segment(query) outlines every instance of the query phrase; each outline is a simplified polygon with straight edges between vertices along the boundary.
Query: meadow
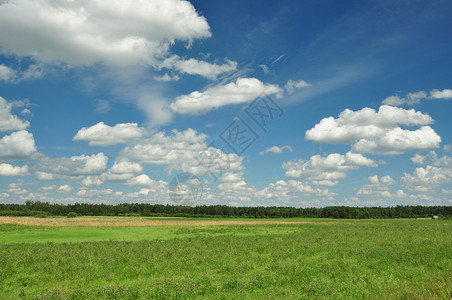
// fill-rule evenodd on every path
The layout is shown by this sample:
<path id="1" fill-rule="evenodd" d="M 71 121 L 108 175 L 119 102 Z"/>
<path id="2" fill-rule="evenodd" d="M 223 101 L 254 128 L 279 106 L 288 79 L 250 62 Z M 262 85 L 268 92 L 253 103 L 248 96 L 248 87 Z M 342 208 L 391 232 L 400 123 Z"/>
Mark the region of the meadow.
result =
<path id="1" fill-rule="evenodd" d="M 124 217 L 30 218 L 14 218 L 0 217 L 0 299 L 326 299 L 451 299 L 452 292 L 452 220 L 406 219 L 375 220 L 295 219 L 212 219 Z"/>

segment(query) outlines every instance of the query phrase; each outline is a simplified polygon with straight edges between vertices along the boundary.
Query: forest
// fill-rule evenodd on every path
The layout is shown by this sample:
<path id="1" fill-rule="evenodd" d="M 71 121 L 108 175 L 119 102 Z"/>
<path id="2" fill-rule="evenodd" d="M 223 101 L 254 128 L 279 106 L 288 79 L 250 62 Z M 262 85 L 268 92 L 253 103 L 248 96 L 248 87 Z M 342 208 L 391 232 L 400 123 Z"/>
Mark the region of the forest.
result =
<path id="1" fill-rule="evenodd" d="M 158 217 L 212 217 L 257 218 L 292 218 L 296 217 L 319 218 L 362 219 L 411 218 L 417 218 L 438 216 L 452 218 L 452 206 L 408 206 L 382 207 L 362 207 L 332 206 L 320 208 L 270 207 L 234 207 L 223 205 L 182 206 L 139 203 L 124 203 L 115 205 L 78 203 L 66 205 L 35 201 L 28 201 L 24 204 L 0 204 L 0 216 L 36 216 L 40 217 L 53 216 L 127 216 L 134 215 Z"/>

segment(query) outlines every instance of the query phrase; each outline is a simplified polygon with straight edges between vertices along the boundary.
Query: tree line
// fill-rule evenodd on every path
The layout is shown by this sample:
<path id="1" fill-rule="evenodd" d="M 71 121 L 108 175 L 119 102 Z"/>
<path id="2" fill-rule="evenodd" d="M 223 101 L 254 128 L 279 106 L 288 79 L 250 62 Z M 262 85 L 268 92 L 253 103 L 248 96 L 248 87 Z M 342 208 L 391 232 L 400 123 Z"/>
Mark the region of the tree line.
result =
<path id="1" fill-rule="evenodd" d="M 251 218 L 287 218 L 298 217 L 321 218 L 358 219 L 411 218 L 416 218 L 437 216 L 444 217 L 452 217 L 452 206 L 403 206 L 399 205 L 394 207 L 360 207 L 332 206 L 321 208 L 269 207 L 234 207 L 223 205 L 184 206 L 140 203 L 124 203 L 115 205 L 103 204 L 93 204 L 79 203 L 63 205 L 37 201 L 28 201 L 24 204 L 0 204 L 0 216 L 66 216 L 70 213 L 80 216 L 125 216 L 130 215 L 176 217 L 228 217 Z"/>

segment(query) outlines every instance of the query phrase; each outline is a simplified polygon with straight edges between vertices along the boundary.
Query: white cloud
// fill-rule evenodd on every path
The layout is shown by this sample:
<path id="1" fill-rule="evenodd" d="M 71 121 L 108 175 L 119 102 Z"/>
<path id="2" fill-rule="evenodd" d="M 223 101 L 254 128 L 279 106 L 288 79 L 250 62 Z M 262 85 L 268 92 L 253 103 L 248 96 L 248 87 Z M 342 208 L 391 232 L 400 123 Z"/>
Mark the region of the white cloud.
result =
<path id="1" fill-rule="evenodd" d="M 26 129 L 30 125 L 28 121 L 25 121 L 20 119 L 16 116 L 11 114 L 11 110 L 14 103 L 10 103 L 0 96 L 0 132 L 8 131 L 21 130 Z"/>
<path id="2" fill-rule="evenodd" d="M 194 129 L 188 129 L 185 131 L 181 131 L 173 130 L 171 135 L 166 136 L 164 132 L 160 132 L 155 134 L 150 138 L 142 141 L 133 147 L 127 147 L 122 151 L 122 156 L 132 161 L 145 163 L 165 165 L 170 164 L 177 164 L 183 161 L 192 161 L 199 152 L 207 148 L 205 141 L 207 136 L 203 134 L 198 134 Z"/>
<path id="3" fill-rule="evenodd" d="M 388 175 L 379 177 L 378 175 L 368 176 L 370 183 L 363 186 L 357 191 L 356 195 L 360 197 L 364 197 L 368 199 L 370 198 L 387 199 L 391 199 L 395 198 L 400 199 L 404 199 L 408 197 L 408 196 L 403 190 L 399 190 L 395 193 L 391 193 L 390 186 L 396 184 L 395 180 Z"/>
<path id="4" fill-rule="evenodd" d="M 124 66 L 144 63 L 151 64 L 158 58 L 166 55 L 170 46 L 177 40 L 190 42 L 194 39 L 211 37 L 209 26 L 204 17 L 200 16 L 188 1 L 172 0 L 160 1 L 156 0 L 138 1 L 113 0 L 108 2 L 100 0 L 89 1 L 39 0 L 32 1 L 24 0 L 12 0 L 0 3 L 0 39 L 3 53 L 13 53 L 18 56 L 28 56 L 32 55 L 34 59 L 50 63 L 65 62 L 74 66 L 91 65 L 99 61 L 115 66 Z"/>
<path id="5" fill-rule="evenodd" d="M 0 66 L 0 81 L 10 82 L 15 80 L 16 76 L 16 71 L 15 71 L 7 66 L 6 66 L 2 64 Z"/>
<path id="6" fill-rule="evenodd" d="M 148 175 L 144 174 L 140 175 L 132 178 L 126 182 L 127 185 L 132 186 L 143 186 L 148 188 L 147 192 L 146 194 L 150 192 L 151 191 L 153 192 L 165 190 L 167 189 L 167 183 L 161 180 L 155 180 L 151 179 Z"/>
<path id="7" fill-rule="evenodd" d="M 329 196 L 335 196 L 336 194 L 331 192 L 327 189 L 315 188 L 312 187 L 308 184 L 300 181 L 294 180 L 283 181 L 285 180 L 281 180 L 270 184 L 261 190 L 255 192 L 255 197 L 259 199 L 272 199 L 278 202 L 286 203 L 292 199 L 296 199 L 300 198 L 300 195 Z"/>
<path id="8" fill-rule="evenodd" d="M 100 186 L 108 182 L 124 182 L 129 179 L 133 177 L 133 173 L 112 173 L 109 169 L 108 171 L 103 173 L 99 175 L 92 175 L 84 177 L 81 181 L 81 184 L 85 186 Z"/>
<path id="9" fill-rule="evenodd" d="M 145 129 L 138 127 L 137 123 L 124 123 L 118 124 L 113 127 L 107 125 L 102 122 L 97 123 L 97 124 L 90 127 L 85 127 L 79 130 L 77 134 L 74 136 L 73 140 L 82 140 L 89 141 L 89 146 L 105 146 L 135 141 L 141 138 L 145 132 Z"/>
<path id="10" fill-rule="evenodd" d="M 50 191 L 55 189 L 57 187 L 54 185 L 50 185 L 52 186 L 42 186 L 40 189 L 44 191 Z"/>
<path id="11" fill-rule="evenodd" d="M 242 180 L 243 180 L 243 173 L 231 172 L 226 172 L 221 178 L 222 181 L 225 182 L 238 182 Z"/>
<path id="12" fill-rule="evenodd" d="M 379 136 L 399 125 L 416 126 L 425 125 L 433 123 L 433 119 L 427 114 L 412 109 L 408 110 L 396 107 L 386 105 L 382 105 L 377 112 L 371 108 L 364 108 L 358 111 L 354 111 L 347 109 L 340 113 L 338 118 L 329 117 L 323 119 L 311 129 L 306 132 L 305 136 L 307 140 L 311 140 L 318 143 L 350 143 L 360 139 Z"/>
<path id="13" fill-rule="evenodd" d="M 32 134 L 24 130 L 14 132 L 9 135 L 5 136 L 0 139 L 0 160 L 12 160 L 27 159 L 37 152 L 33 136 Z"/>
<path id="14" fill-rule="evenodd" d="M 18 195 L 22 195 L 28 193 L 28 190 L 21 187 L 21 185 L 16 183 L 11 183 L 8 185 L 8 189 L 7 192 L 12 193 Z"/>
<path id="15" fill-rule="evenodd" d="M 135 173 L 143 172 L 143 167 L 138 163 L 131 162 L 126 160 L 122 160 L 114 163 L 114 164 L 110 169 L 103 173 L 99 175 L 93 175 L 87 176 L 81 180 L 82 185 L 87 186 L 99 186 L 104 184 L 108 182 L 121 182 L 123 183 L 133 177 Z"/>
<path id="16" fill-rule="evenodd" d="M 446 183 L 452 182 L 452 158 L 445 155 L 443 157 L 439 157 L 435 151 L 430 151 L 428 154 L 424 155 L 417 154 L 410 159 L 416 164 L 426 165 L 423 167 L 416 168 L 412 174 L 404 173 L 402 181 L 406 187 L 412 190 L 420 191 L 422 192 L 431 190 L 433 188 Z"/>
<path id="17" fill-rule="evenodd" d="M 286 91 L 290 93 L 294 92 L 295 89 L 299 89 L 309 87 L 311 86 L 311 84 L 303 80 L 296 81 L 290 80 L 288 80 L 285 86 Z"/>
<path id="18" fill-rule="evenodd" d="M 433 89 L 428 93 L 424 91 L 420 91 L 415 93 L 408 93 L 404 99 L 398 96 L 392 96 L 385 98 L 381 103 L 394 106 L 401 106 L 405 104 L 412 106 L 416 104 L 419 104 L 421 100 L 428 99 L 452 99 L 452 89 L 446 89 L 442 90 Z"/>
<path id="19" fill-rule="evenodd" d="M 359 154 L 348 152 L 344 155 L 333 153 L 324 157 L 320 155 L 314 155 L 306 162 L 302 160 L 290 161 L 283 164 L 283 167 L 286 171 L 286 176 L 292 178 L 303 178 L 309 180 L 313 180 L 319 183 L 325 180 L 332 180 L 341 179 L 346 177 L 346 171 L 351 170 L 356 170 L 363 166 L 370 167 L 374 167 L 378 165 L 374 161 Z"/>
<path id="20" fill-rule="evenodd" d="M 4 65 L 0 65 L 0 81 L 4 81 L 8 83 L 17 83 L 24 80 L 40 78 L 43 76 L 44 72 L 43 67 L 39 64 L 30 64 L 26 70 L 24 71 L 19 70 L 19 71 L 14 70 Z M 1 40 L 0 45 L 1 47 Z"/>
<path id="21" fill-rule="evenodd" d="M 340 182 L 336 180 L 312 180 L 311 183 L 315 185 L 328 186 L 333 186 L 338 184 Z"/>
<path id="22" fill-rule="evenodd" d="M 409 130 L 404 130 L 399 127 L 385 133 L 382 136 L 371 139 L 364 139 L 357 141 L 352 147 L 352 151 L 360 153 L 387 154 L 400 154 L 414 151 L 430 149 L 439 147 L 441 142 L 441 138 L 430 126 L 424 126 L 419 129 L 413 131 Z"/>
<path id="23" fill-rule="evenodd" d="M 406 99 L 402 98 L 401 98 L 398 96 L 390 96 L 386 98 L 382 101 L 382 104 L 394 106 L 401 106 L 406 103 Z"/>
<path id="24" fill-rule="evenodd" d="M 434 121 L 429 115 L 412 109 L 407 110 L 402 108 L 386 105 L 382 105 L 377 112 L 373 109 L 369 108 L 364 108 L 358 111 L 354 111 L 347 109 L 340 113 L 338 118 L 329 117 L 323 119 L 311 129 L 306 131 L 305 138 L 314 142 L 331 143 L 348 143 L 352 144 L 352 151 L 360 153 L 387 154 L 399 154 L 407 152 L 435 148 L 439 147 L 442 138 L 429 126 L 423 126 L 416 130 L 401 129 L 398 125 L 413 126 L 418 126 L 430 124 Z"/>
<path id="25" fill-rule="evenodd" d="M 117 174 L 132 173 L 138 173 L 143 171 L 143 167 L 138 163 L 132 162 L 126 160 L 122 160 L 122 161 L 115 162 L 111 169 L 110 168 L 111 173 Z"/>
<path id="26" fill-rule="evenodd" d="M 180 79 L 178 75 L 172 76 L 171 76 L 167 73 L 163 74 L 165 75 L 159 76 L 154 76 L 153 78 L 158 81 L 166 82 L 173 81 L 179 81 L 179 79 Z"/>
<path id="27" fill-rule="evenodd" d="M 99 174 L 105 170 L 107 165 L 108 157 L 101 153 L 90 155 L 73 156 L 69 158 L 65 157 L 61 158 L 51 158 L 43 156 L 38 159 L 33 169 L 35 169 L 35 176 L 40 180 L 72 179 L 76 179 L 86 175 L 94 175 Z"/>
<path id="28" fill-rule="evenodd" d="M 108 195 L 109 196 L 115 195 L 115 193 L 112 189 L 90 189 L 83 187 L 79 189 L 76 194 L 77 196 L 86 197 L 95 197 Z M 116 195 L 117 196 L 123 195 L 122 194 L 122 192 L 118 192 L 121 193 Z"/>
<path id="29" fill-rule="evenodd" d="M 389 175 L 383 176 L 379 178 L 378 175 L 373 175 L 368 178 L 371 183 L 371 184 L 378 185 L 390 185 L 395 184 L 395 181 Z"/>
<path id="30" fill-rule="evenodd" d="M 262 69 L 264 73 L 265 74 L 269 74 L 270 72 L 269 68 L 266 66 L 268 65 L 260 64 L 259 67 L 262 68 Z"/>
<path id="31" fill-rule="evenodd" d="M 120 156 L 125 159 L 136 162 L 161 165 L 166 165 L 167 171 L 180 170 L 197 175 L 215 173 L 219 175 L 229 171 L 239 171 L 243 169 L 242 162 L 244 158 L 232 153 L 225 153 L 219 149 L 212 147 L 208 147 L 205 141 L 207 136 L 192 129 L 188 129 L 184 131 L 173 130 L 171 135 L 167 135 L 163 132 L 156 133 L 148 139 L 142 141 L 134 146 L 126 147 L 122 152 Z"/>
<path id="32" fill-rule="evenodd" d="M 413 163 L 422 165 L 425 164 L 431 164 L 435 166 L 451 166 L 452 168 L 452 158 L 451 158 L 446 155 L 442 157 L 438 157 L 437 153 L 435 151 L 431 150 L 428 154 L 424 155 L 418 154 L 419 153 L 415 154 L 416 155 L 410 159 Z"/>
<path id="33" fill-rule="evenodd" d="M 67 185 L 60 185 L 58 189 L 56 190 L 59 192 L 64 193 L 72 191 L 72 187 L 66 184 Z"/>
<path id="34" fill-rule="evenodd" d="M 235 71 L 237 68 L 237 62 L 225 59 L 226 63 L 221 65 L 216 64 L 212 64 L 208 62 L 195 59 L 191 58 L 187 60 L 181 59 L 178 55 L 173 55 L 173 56 L 163 61 L 158 67 L 162 67 L 175 70 L 182 73 L 193 75 L 200 75 L 207 78 L 215 80 L 219 74 Z"/>
<path id="35" fill-rule="evenodd" d="M 430 98 L 435 99 L 451 99 L 452 97 L 452 89 L 443 89 L 442 91 L 438 90 L 435 89 L 435 90 L 430 91 Z"/>
<path id="36" fill-rule="evenodd" d="M 9 164 L 1 163 L 0 166 L 0 176 L 25 176 L 30 174 L 28 170 L 28 166 L 26 165 L 21 167 L 15 166 L 13 166 Z"/>
<path id="37" fill-rule="evenodd" d="M 417 153 L 416 152 L 415 156 L 409 159 L 415 164 L 424 164 L 425 159 L 426 157 Z"/>
<path id="38" fill-rule="evenodd" d="M 401 179 L 405 186 L 408 188 L 420 191 L 429 190 L 432 188 L 452 181 L 452 168 L 445 168 L 428 165 L 426 167 L 422 167 L 416 168 L 412 175 L 405 172 Z"/>
<path id="39" fill-rule="evenodd" d="M 242 176 L 242 173 L 237 173 L 233 175 L 231 174 L 224 176 L 225 181 L 217 185 L 221 192 L 218 196 L 221 199 L 229 201 L 234 200 L 238 200 L 242 202 L 248 202 L 252 200 L 256 191 L 255 187 L 248 185 Z"/>
<path id="40" fill-rule="evenodd" d="M 145 113 L 148 118 L 148 122 L 151 126 L 167 124 L 172 120 L 173 116 L 173 111 L 169 109 L 169 102 L 165 98 L 155 94 L 151 92 L 143 92 L 138 95 L 136 100 L 138 107 Z"/>
<path id="41" fill-rule="evenodd" d="M 427 93 L 423 91 L 418 91 L 420 92 L 412 93 L 408 93 L 406 97 L 408 98 L 406 100 L 407 104 L 412 105 L 420 103 L 420 100 L 425 99 L 428 97 Z"/>
<path id="42" fill-rule="evenodd" d="M 44 70 L 43 65 L 39 64 L 30 64 L 26 70 L 22 72 L 19 73 L 19 77 L 17 81 L 25 80 L 30 79 L 35 79 L 43 77 L 44 73 Z"/>
<path id="43" fill-rule="evenodd" d="M 247 103 L 252 101 L 264 93 L 269 95 L 274 94 L 280 94 L 283 90 L 276 85 L 270 84 L 266 84 L 255 78 L 238 78 L 235 82 L 231 82 L 225 85 L 219 85 L 211 87 L 204 91 L 203 92 L 195 91 L 187 95 L 183 95 L 176 98 L 176 101 L 171 104 L 170 107 L 174 112 L 181 114 L 188 114 L 195 115 L 202 114 L 214 109 L 227 105 Z"/>
<path id="44" fill-rule="evenodd" d="M 292 150 L 294 149 L 290 146 L 287 145 L 280 147 L 279 146 L 275 146 L 268 148 L 260 153 L 260 155 L 264 155 L 266 153 L 283 154 L 286 150 L 290 152 L 294 151 Z"/>
<path id="45" fill-rule="evenodd" d="M 418 91 L 420 92 L 412 93 L 408 93 L 405 98 L 401 98 L 400 96 L 391 96 L 386 98 L 382 101 L 382 105 L 383 104 L 394 106 L 401 106 L 405 104 L 411 106 L 421 103 L 419 102 L 423 99 L 429 98 L 428 97 L 427 93 L 423 91 Z"/>

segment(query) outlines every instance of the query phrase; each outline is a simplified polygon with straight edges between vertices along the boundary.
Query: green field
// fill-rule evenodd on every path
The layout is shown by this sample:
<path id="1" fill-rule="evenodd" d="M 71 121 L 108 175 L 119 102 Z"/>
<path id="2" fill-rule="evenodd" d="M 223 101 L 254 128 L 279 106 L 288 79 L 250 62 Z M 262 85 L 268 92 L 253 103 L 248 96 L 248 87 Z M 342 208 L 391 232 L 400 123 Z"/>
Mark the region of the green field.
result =
<path id="1" fill-rule="evenodd" d="M 0 299 L 185 299 L 189 298 L 208 299 L 351 299 L 450 299 L 452 295 L 452 220 L 313 220 L 299 224 L 255 224 L 250 220 L 248 225 L 223 225 L 209 226 L 210 219 L 203 226 L 189 225 L 198 220 L 183 219 L 187 225 L 155 226 L 74 226 L 31 226 L 8 224 L 0 224 Z"/>

